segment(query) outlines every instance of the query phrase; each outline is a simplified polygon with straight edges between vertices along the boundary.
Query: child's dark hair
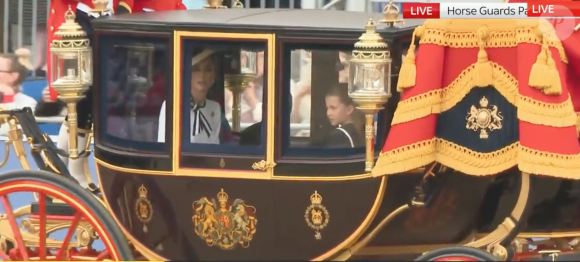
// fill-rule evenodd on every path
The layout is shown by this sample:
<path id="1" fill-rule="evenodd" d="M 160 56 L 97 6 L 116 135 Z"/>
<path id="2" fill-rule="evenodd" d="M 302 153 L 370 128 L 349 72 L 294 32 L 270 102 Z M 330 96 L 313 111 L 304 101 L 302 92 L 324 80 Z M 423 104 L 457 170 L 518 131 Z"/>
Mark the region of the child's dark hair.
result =
<path id="1" fill-rule="evenodd" d="M 356 108 L 356 104 L 348 94 L 348 83 L 339 83 L 334 87 L 330 89 L 326 96 L 333 96 L 338 97 L 341 103 L 348 106 L 352 106 L 355 108 L 351 117 L 352 121 L 360 135 L 364 135 L 364 123 L 365 117 L 364 113 Z"/>
<path id="2" fill-rule="evenodd" d="M 16 81 L 13 85 L 16 86 L 21 84 L 25 81 L 28 76 L 29 71 L 32 70 L 32 66 L 29 60 L 30 58 L 30 51 L 25 48 L 21 48 L 16 50 L 14 54 L 1 54 L 0 57 L 10 60 L 10 72 L 15 72 L 19 74 L 19 76 Z"/>

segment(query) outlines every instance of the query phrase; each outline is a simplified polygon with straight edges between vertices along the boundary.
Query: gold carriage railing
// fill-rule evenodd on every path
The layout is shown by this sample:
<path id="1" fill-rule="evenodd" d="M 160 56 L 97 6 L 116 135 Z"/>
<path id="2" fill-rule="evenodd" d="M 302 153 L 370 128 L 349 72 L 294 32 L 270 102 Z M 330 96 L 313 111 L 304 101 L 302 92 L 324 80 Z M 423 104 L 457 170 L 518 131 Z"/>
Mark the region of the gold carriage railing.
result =
<path id="1" fill-rule="evenodd" d="M 68 157 L 68 153 L 57 148 L 48 135 L 42 132 L 37 124 L 30 108 L 26 108 L 18 110 L 5 110 L 0 107 L 0 125 L 8 125 L 8 138 L 4 143 L 4 155 L 0 163 L 0 169 L 8 163 L 10 156 L 10 147 L 14 148 L 14 153 L 24 170 L 31 170 L 31 165 L 28 159 L 26 143 L 30 146 L 30 153 L 39 169 L 50 172 L 56 175 L 61 175 L 73 179 L 68 170 L 66 165 L 59 157 Z M 30 215 L 32 210 L 31 205 L 21 207 L 12 210 L 16 218 L 21 218 L 20 227 L 23 239 L 27 247 L 38 247 L 40 243 L 38 235 L 39 219 L 24 216 Z M 69 248 L 78 247 L 89 247 L 98 237 L 90 223 L 82 221 L 77 225 L 76 241 L 69 243 Z M 0 216 L 0 243 L 13 242 L 14 244 L 15 239 L 6 217 Z M 46 223 L 46 233 L 49 234 L 59 230 L 69 228 L 71 221 L 47 218 Z M 85 148 L 79 156 L 84 157 L 85 175 L 90 179 L 90 172 L 88 166 L 88 157 L 91 152 L 90 143 L 93 136 L 90 132 Z M 48 238 L 46 242 L 48 248 L 60 248 L 63 242 L 59 240 Z M 49 199 L 54 203 L 63 203 L 57 199 Z M 6 245 L 0 244 L 0 249 L 6 249 Z M 34 199 L 39 200 L 36 194 Z"/>
<path id="2" fill-rule="evenodd" d="M 5 150 L 4 158 L 0 162 L 0 168 L 4 167 L 8 162 L 10 155 L 10 145 L 14 150 L 14 154 L 18 159 L 23 169 L 27 170 L 31 169 L 26 150 L 25 143 L 30 146 L 30 152 L 39 169 L 72 178 L 69 173 L 66 165 L 59 157 L 68 157 L 68 153 L 56 147 L 56 146 L 47 134 L 43 133 L 38 126 L 30 108 L 26 108 L 19 110 L 5 110 L 0 107 L 0 125 L 8 125 L 8 139 L 4 142 Z M 92 139 L 92 132 L 90 132 L 83 151 L 78 155 L 85 158 L 85 175 L 90 178 L 88 167 L 88 156 L 92 151 L 90 147 L 90 142 Z"/>

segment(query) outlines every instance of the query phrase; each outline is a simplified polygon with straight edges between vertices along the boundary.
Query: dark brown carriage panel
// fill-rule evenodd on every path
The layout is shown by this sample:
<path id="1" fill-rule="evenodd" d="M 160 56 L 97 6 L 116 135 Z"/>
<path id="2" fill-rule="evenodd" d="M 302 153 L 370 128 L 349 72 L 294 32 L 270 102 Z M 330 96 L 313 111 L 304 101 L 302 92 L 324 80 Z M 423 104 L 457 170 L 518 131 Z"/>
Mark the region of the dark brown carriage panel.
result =
<path id="1" fill-rule="evenodd" d="M 112 214 L 129 233 L 129 239 L 133 238 L 155 252 L 160 256 L 172 260 L 251 260 L 276 258 L 274 233 L 273 204 L 271 182 L 264 180 L 246 180 L 207 178 L 165 175 L 147 175 L 113 170 L 102 165 L 97 165 L 102 189 Z M 237 218 L 238 205 L 242 199 L 247 217 L 246 222 L 251 217 L 256 230 L 247 234 L 251 239 L 245 238 L 243 245 L 238 242 L 217 238 L 215 234 L 201 237 L 194 231 L 196 225 L 201 229 L 206 221 L 203 216 L 207 208 L 221 210 L 221 201 L 225 195 L 220 193 L 227 193 L 226 209 L 225 216 L 218 216 L 221 227 L 213 225 L 215 229 L 223 230 L 224 225 L 233 225 L 232 220 Z M 152 215 L 149 222 L 144 223 L 139 217 L 137 205 L 145 198 L 151 205 Z M 141 186 L 148 191 L 145 197 L 142 193 Z M 207 206 L 207 202 L 214 206 Z"/>
<path id="2" fill-rule="evenodd" d="M 520 233 L 524 236 L 533 236 L 540 237 L 542 234 L 544 237 L 560 235 L 567 233 L 580 232 L 580 198 L 578 195 L 580 187 L 580 181 L 559 179 L 558 178 L 540 176 L 534 177 L 533 192 L 530 196 L 530 206 L 528 216 L 524 216 L 525 219 Z M 495 224 L 501 223 L 499 218 L 511 212 L 510 205 L 517 197 L 518 191 L 504 195 L 497 212 Z M 492 230 L 494 226 L 480 229 L 480 233 L 486 233 Z"/>
<path id="3" fill-rule="evenodd" d="M 277 257 L 286 260 L 325 259 L 354 243 L 355 237 L 362 234 L 365 228 L 369 226 L 381 203 L 387 181 L 382 178 L 367 178 L 369 179 L 338 181 L 274 181 L 273 191 L 274 195 L 273 199 L 274 207 L 273 217 L 276 228 L 274 237 Z"/>
<path id="4" fill-rule="evenodd" d="M 399 215 L 384 228 L 368 246 L 373 247 L 446 244 L 458 243 L 467 238 L 471 233 L 477 221 L 485 193 L 492 179 L 491 177 L 476 177 L 455 173 L 447 179 L 443 188 L 430 208 L 414 208 Z M 410 193 L 420 180 L 422 175 L 412 176 L 406 173 L 406 175 L 390 177 L 383 203 L 380 210 L 371 227 L 372 229 L 385 217 L 397 208 L 410 200 Z"/>
<path id="5" fill-rule="evenodd" d="M 103 161 L 112 165 L 147 170 L 168 171 L 172 171 L 172 164 L 171 157 L 167 155 L 154 154 L 131 152 L 121 151 L 117 149 L 113 149 L 101 144 L 95 144 L 95 157 Z M 168 142 L 167 146 L 171 146 Z"/>
<path id="6" fill-rule="evenodd" d="M 180 157 L 180 166 L 183 168 L 208 169 L 214 169 L 223 170 L 225 173 L 228 170 L 234 170 L 257 171 L 251 167 L 255 163 L 263 160 L 264 156 L 238 155 L 231 155 L 199 154 L 189 153 L 185 152 Z"/>

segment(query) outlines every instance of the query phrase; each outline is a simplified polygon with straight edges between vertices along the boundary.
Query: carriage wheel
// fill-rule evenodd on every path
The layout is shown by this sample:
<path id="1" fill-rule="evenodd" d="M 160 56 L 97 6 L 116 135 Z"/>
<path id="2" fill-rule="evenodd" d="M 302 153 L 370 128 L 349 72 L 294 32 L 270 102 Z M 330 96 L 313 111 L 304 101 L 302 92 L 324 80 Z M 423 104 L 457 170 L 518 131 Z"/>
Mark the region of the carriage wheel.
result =
<path id="1" fill-rule="evenodd" d="M 112 260 L 116 261 L 125 260 L 134 260 L 126 239 L 120 229 L 106 209 L 93 195 L 68 178 L 43 171 L 23 170 L 21 171 L 13 171 L 0 174 L 0 203 L 5 213 L 0 215 L 0 258 L 5 261 L 10 260 L 16 261 L 79 260 L 89 261 Z M 31 207 L 13 207 L 9 197 L 21 192 L 32 192 L 38 194 L 40 200 Z M 54 220 L 64 221 L 67 232 L 63 239 L 52 239 L 47 231 L 47 221 L 56 221 Z M 61 210 L 65 208 L 68 215 L 54 215 L 47 212 L 47 207 L 54 207 L 47 201 L 48 197 L 60 200 L 66 204 L 59 204 Z M 34 210 L 27 221 L 31 218 L 38 222 L 34 226 L 18 224 L 17 217 L 21 215 L 21 209 Z M 84 245 L 80 242 L 87 241 L 87 234 L 102 241 L 104 248 L 100 250 L 93 249 L 91 245 Z M 76 240 L 72 238 L 77 232 Z M 86 232 L 88 227 L 90 232 Z"/>
<path id="2" fill-rule="evenodd" d="M 453 247 L 440 249 L 428 252 L 416 259 L 415 261 L 498 261 L 497 257 L 494 256 L 488 252 L 477 248 L 458 246 L 460 247 Z"/>

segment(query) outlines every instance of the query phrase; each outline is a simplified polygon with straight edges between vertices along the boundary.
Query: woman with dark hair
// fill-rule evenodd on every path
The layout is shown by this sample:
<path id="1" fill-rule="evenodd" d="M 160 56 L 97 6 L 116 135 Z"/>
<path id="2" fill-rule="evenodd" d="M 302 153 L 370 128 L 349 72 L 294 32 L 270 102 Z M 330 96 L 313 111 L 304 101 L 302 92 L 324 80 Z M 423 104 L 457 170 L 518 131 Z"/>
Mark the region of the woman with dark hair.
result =
<path id="1" fill-rule="evenodd" d="M 216 65 L 212 57 L 213 51 L 207 49 L 193 56 L 192 60 L 190 88 L 191 96 L 191 103 L 190 124 L 191 130 L 190 143 L 220 144 L 220 132 L 222 121 L 222 111 L 218 102 L 208 99 L 207 96 L 210 88 L 214 86 L 216 78 Z M 158 142 L 165 142 L 166 112 L 166 103 L 164 102 L 161 108 L 159 118 Z"/>
<path id="2" fill-rule="evenodd" d="M 360 110 L 356 109 L 356 105 L 348 95 L 348 88 L 346 84 L 339 84 L 338 86 L 330 90 L 325 99 L 327 116 L 331 124 L 337 128 L 332 130 L 326 142 L 326 147 L 347 148 L 351 148 L 363 146 L 365 142 L 364 137 L 364 115 Z"/>

